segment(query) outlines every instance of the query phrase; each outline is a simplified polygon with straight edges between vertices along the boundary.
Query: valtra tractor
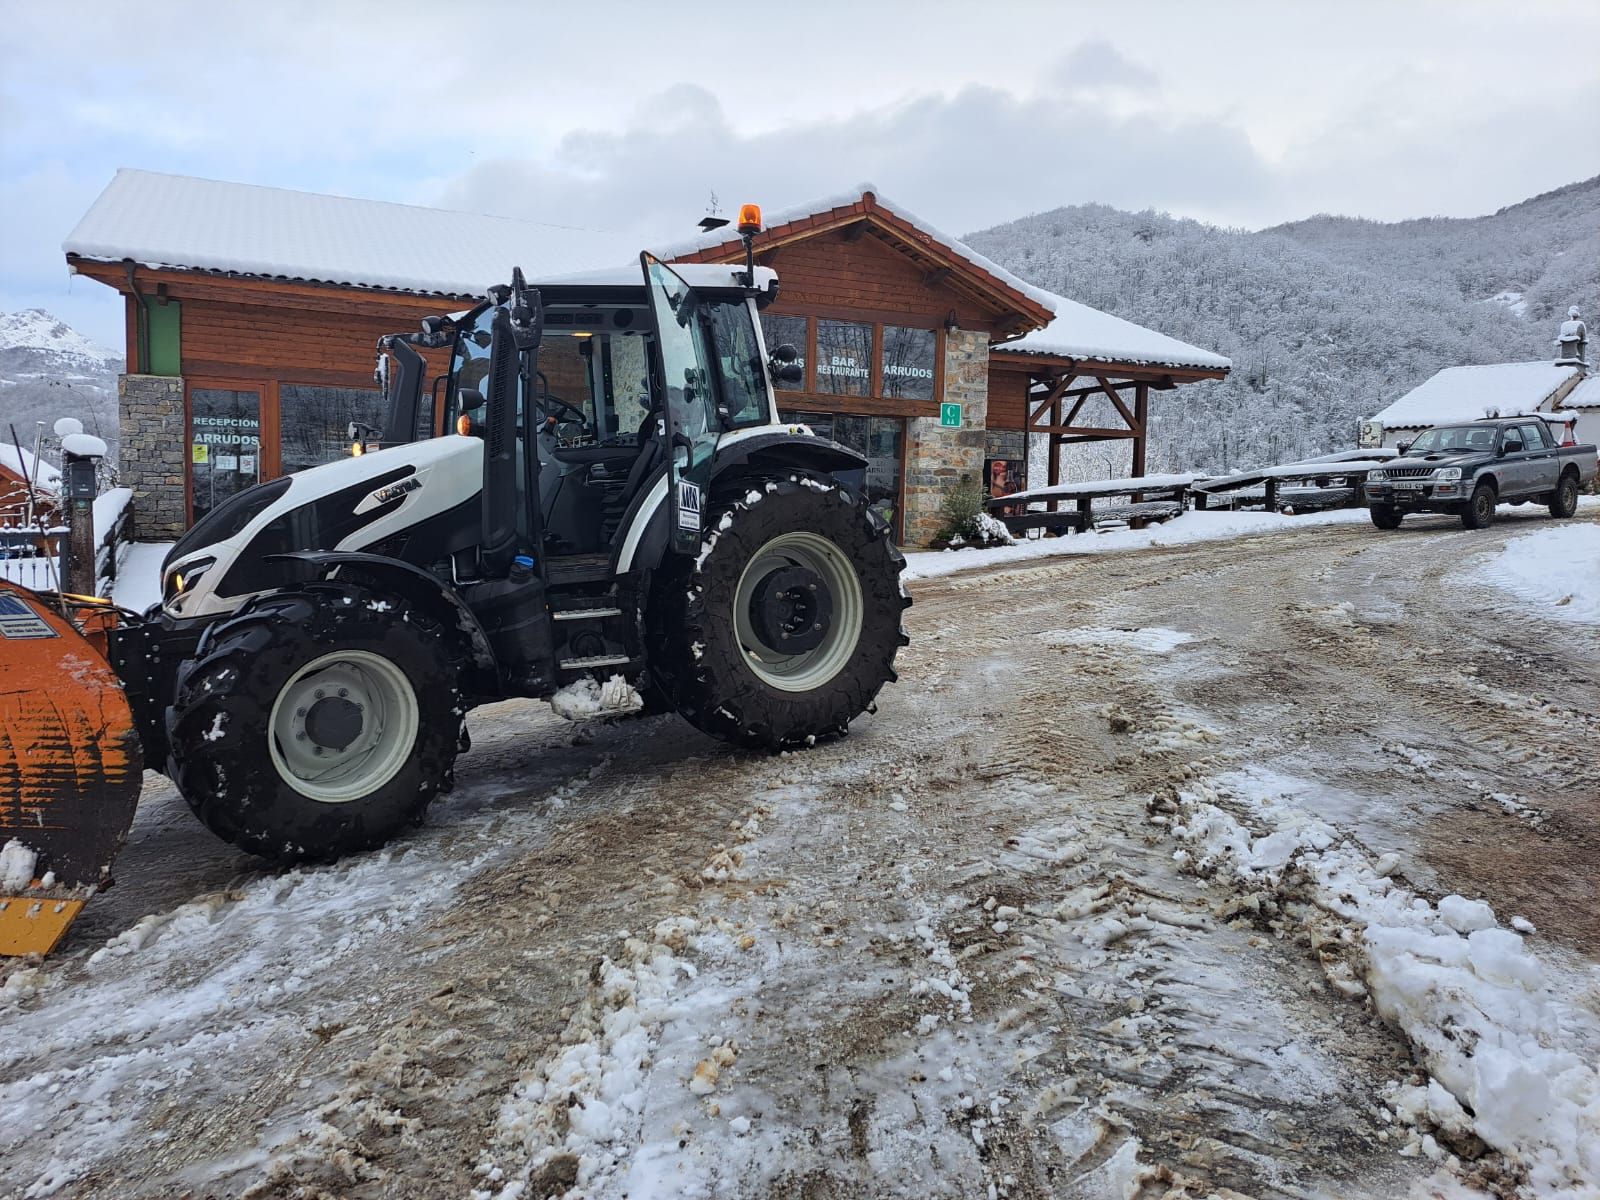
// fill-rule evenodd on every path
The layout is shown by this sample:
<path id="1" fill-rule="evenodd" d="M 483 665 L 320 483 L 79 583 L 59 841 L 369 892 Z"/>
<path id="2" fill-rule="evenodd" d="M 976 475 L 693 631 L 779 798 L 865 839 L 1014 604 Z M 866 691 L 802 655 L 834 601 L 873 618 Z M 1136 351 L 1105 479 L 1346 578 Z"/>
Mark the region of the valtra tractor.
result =
<path id="1" fill-rule="evenodd" d="M 468 312 L 423 320 L 421 332 L 382 339 L 378 373 L 388 398 L 388 424 L 376 449 L 369 430 L 351 427 L 359 454 L 240 491 L 208 512 L 167 554 L 160 603 L 137 615 L 85 597 L 5 589 L 0 603 L 0 954 L 47 953 L 100 885 L 130 826 L 144 766 L 164 771 L 207 827 L 244 850 L 286 863 L 326 860 L 383 844 L 449 787 L 472 707 L 512 696 L 580 700 L 585 712 L 676 712 L 703 731 L 744 746 L 786 749 L 843 732 L 893 678 L 907 598 L 888 524 L 864 499 L 864 458 L 778 418 L 772 386 L 799 373 L 793 347 L 765 350 L 757 312 L 777 295 L 777 277 L 749 253 L 760 210 L 746 206 L 744 266 L 668 266 L 645 253 L 634 267 L 532 286 L 517 272 Z M 448 372 L 427 388 L 421 348 L 454 348 Z"/>

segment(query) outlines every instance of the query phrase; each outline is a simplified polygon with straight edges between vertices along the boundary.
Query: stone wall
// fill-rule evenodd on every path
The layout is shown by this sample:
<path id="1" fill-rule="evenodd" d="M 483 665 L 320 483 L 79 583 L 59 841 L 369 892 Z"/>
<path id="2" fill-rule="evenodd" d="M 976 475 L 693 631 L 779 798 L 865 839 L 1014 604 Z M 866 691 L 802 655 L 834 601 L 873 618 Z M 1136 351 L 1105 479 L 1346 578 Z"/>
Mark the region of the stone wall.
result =
<path id="1" fill-rule="evenodd" d="M 946 333 L 942 401 L 960 403 L 964 409 L 961 429 L 942 428 L 937 417 L 908 419 L 903 539 L 908 547 L 926 547 L 938 533 L 941 524 L 940 509 L 946 495 L 964 483 L 981 487 L 985 455 L 988 396 L 988 332 L 957 330 Z"/>
<path id="2" fill-rule="evenodd" d="M 182 378 L 131 374 L 118 377 L 120 435 L 120 483 L 134 490 L 135 526 L 132 536 L 143 541 L 175 540 L 187 527 L 184 482 L 186 439 L 184 412 L 184 384 Z"/>

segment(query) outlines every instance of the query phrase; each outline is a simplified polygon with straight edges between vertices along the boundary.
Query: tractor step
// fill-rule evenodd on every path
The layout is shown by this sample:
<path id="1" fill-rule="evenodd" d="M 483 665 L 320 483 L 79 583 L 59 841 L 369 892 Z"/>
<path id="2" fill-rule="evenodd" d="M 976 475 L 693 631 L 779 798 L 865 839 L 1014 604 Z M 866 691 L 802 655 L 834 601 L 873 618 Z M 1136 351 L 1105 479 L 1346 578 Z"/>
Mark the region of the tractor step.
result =
<path id="1" fill-rule="evenodd" d="M 607 618 L 622 615 L 622 609 L 618 607 L 605 607 L 603 608 L 584 608 L 560 609 L 552 611 L 552 619 L 556 621 L 568 621 Z"/>
<path id="2" fill-rule="evenodd" d="M 598 667 L 613 666 L 626 664 L 636 661 L 629 656 L 625 655 L 601 655 L 561 660 L 559 665 L 562 670 L 585 670 Z"/>

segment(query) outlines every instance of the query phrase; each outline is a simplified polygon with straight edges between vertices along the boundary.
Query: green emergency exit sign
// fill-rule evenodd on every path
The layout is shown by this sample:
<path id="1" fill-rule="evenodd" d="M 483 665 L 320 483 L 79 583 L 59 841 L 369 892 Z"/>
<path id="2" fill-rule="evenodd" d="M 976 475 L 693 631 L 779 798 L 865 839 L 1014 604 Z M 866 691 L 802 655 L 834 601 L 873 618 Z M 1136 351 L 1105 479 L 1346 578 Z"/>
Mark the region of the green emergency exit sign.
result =
<path id="1" fill-rule="evenodd" d="M 962 407 L 961 403 L 943 402 L 940 409 L 940 427 L 960 428 L 962 424 Z"/>

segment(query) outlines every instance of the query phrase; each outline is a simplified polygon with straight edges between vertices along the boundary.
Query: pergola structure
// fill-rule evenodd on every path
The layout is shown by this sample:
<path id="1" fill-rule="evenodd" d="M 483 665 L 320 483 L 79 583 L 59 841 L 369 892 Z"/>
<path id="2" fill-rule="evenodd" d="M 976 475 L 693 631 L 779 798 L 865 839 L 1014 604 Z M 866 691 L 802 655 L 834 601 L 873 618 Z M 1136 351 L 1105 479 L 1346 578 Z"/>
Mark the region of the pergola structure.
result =
<path id="1" fill-rule="evenodd" d="M 991 349 L 990 373 L 1023 377 L 1023 432 L 1048 436 L 1048 478 L 1042 486 L 1060 485 L 1061 447 L 1075 443 L 1130 440 L 1133 448 L 1130 475 L 1138 477 L 1146 474 L 1146 450 L 1151 391 L 1170 391 L 1182 384 L 1226 377 L 1227 365 L 1185 366 L 1138 364 L 1008 349 L 1004 343 Z M 1119 423 L 1110 425 L 1079 423 L 1080 416 L 1096 396 L 1108 400 Z M 1029 480 L 1030 486 L 1041 486 L 1037 481 Z"/>

